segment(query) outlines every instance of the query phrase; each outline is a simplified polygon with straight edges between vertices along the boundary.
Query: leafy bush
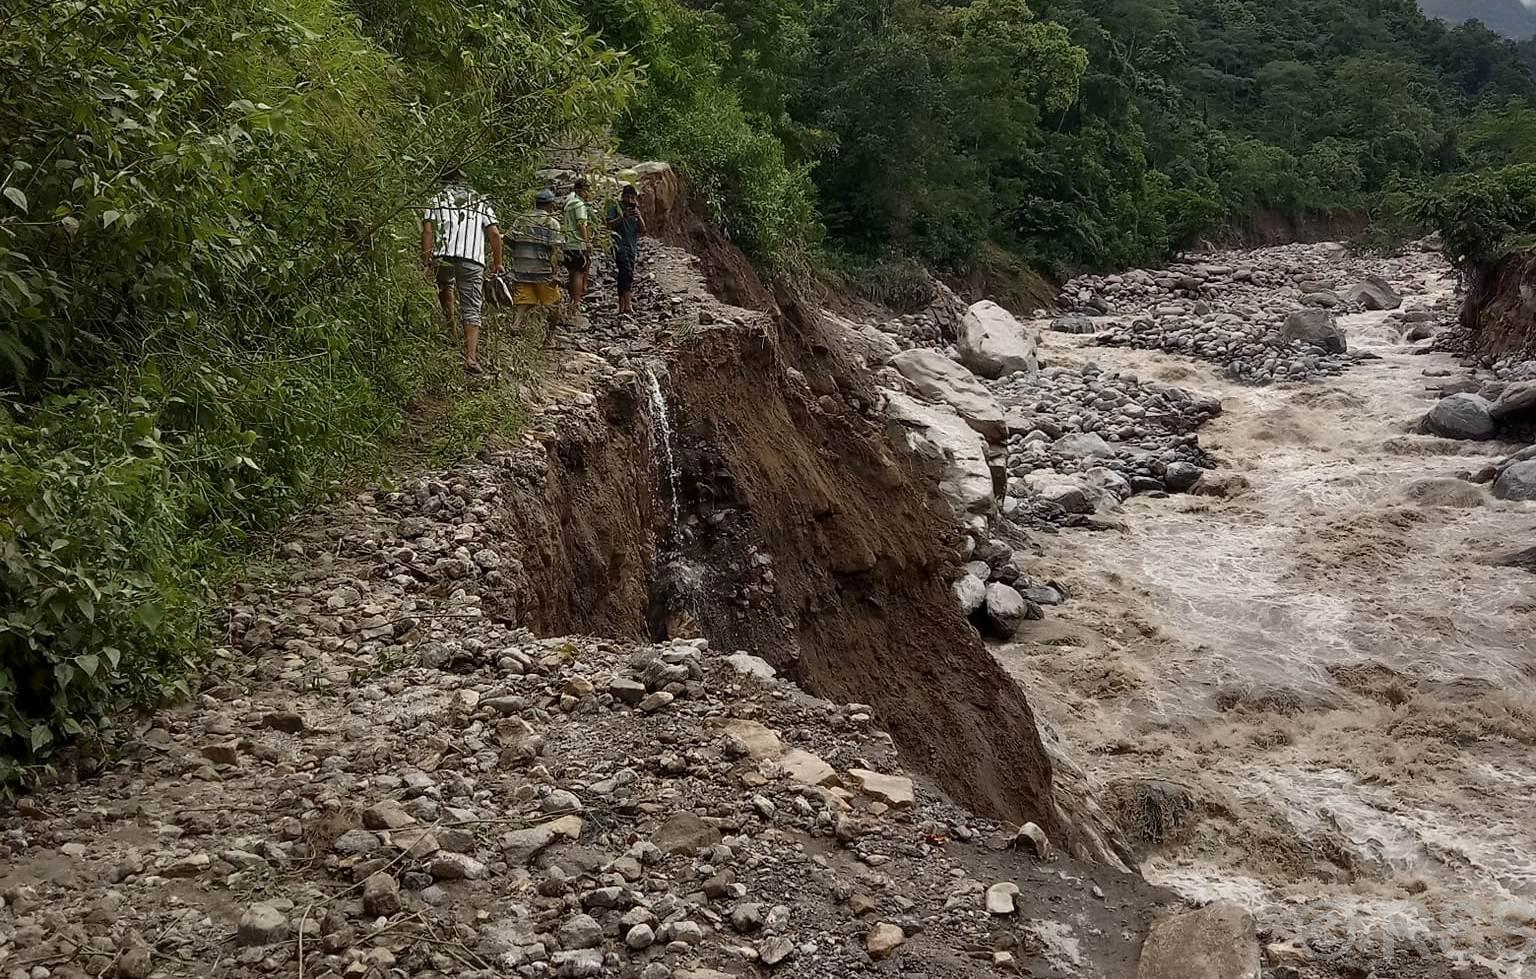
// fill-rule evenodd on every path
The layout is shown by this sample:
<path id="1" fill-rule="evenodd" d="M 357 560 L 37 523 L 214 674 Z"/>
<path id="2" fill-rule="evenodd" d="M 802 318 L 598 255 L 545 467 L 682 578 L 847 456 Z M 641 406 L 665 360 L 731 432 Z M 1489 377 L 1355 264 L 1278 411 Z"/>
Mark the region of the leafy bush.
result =
<path id="1" fill-rule="evenodd" d="M 0 390 L 9 389 L 0 427 L 0 750 L 0 781 L 68 737 L 92 732 L 111 709 L 183 691 L 206 640 L 200 611 L 210 574 L 251 535 L 272 526 L 353 465 L 372 458 L 399 428 L 407 402 L 442 378 L 452 354 L 444 348 L 432 290 L 414 262 L 418 215 L 444 162 L 460 162 L 509 209 L 541 146 L 606 128 L 633 88 L 633 65 L 575 28 L 568 9 L 552 1 L 344 5 L 340 0 L 221 0 L 187 9 L 158 0 L 44 0 L 0 35 L 5 97 L 0 112 Z"/>
<path id="2" fill-rule="evenodd" d="M 1415 218 L 1438 229 L 1448 253 L 1458 262 L 1491 265 L 1512 254 L 1536 251 L 1536 163 L 1527 163 L 1494 170 L 1476 172 L 1458 177 L 1440 188 L 1421 192 L 1413 203 L 1411 212 Z"/>

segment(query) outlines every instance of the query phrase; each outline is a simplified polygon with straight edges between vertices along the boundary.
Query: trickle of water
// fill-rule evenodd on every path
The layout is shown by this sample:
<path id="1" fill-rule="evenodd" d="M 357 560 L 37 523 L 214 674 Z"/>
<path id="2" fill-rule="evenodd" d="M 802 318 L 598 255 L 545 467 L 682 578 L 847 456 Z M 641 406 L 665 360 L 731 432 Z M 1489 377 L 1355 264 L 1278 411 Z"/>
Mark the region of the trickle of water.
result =
<path id="1" fill-rule="evenodd" d="M 665 474 L 672 526 L 675 530 L 681 527 L 680 469 L 676 457 L 674 437 L 666 398 L 656 374 L 647 366 L 644 371 L 650 404 L 650 417 L 655 450 L 661 459 Z"/>

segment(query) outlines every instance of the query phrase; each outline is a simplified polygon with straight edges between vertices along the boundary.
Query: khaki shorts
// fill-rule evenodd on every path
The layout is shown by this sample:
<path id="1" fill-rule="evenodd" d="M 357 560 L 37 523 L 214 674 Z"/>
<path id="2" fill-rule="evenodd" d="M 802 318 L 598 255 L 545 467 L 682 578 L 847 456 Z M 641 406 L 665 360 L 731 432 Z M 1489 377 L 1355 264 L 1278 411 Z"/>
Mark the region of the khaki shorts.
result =
<path id="1" fill-rule="evenodd" d="M 558 284 L 550 283 L 518 283 L 515 290 L 513 300 L 514 305 L 526 306 L 530 305 L 539 306 L 557 306 L 562 301 Z"/>
<path id="2" fill-rule="evenodd" d="M 438 258 L 436 266 L 436 279 L 439 290 L 454 289 L 457 298 L 458 318 L 461 325 L 478 327 L 482 321 L 483 287 L 486 267 L 472 260 L 453 258 Z"/>

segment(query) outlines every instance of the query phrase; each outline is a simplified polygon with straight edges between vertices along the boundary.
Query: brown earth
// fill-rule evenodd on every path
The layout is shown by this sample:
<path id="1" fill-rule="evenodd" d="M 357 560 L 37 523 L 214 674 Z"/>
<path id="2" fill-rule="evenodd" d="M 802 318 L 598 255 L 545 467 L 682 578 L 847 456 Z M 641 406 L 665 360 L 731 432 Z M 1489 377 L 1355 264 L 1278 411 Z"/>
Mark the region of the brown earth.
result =
<path id="1" fill-rule="evenodd" d="M 813 692 L 835 700 L 867 701 L 895 737 L 909 763 L 927 772 L 957 801 L 1000 818 L 1037 822 L 1055 837 L 1064 832 L 1051 803 L 1051 770 L 1028 704 L 953 606 L 945 564 L 954 547 L 926 502 L 926 483 L 911 457 L 891 441 L 872 406 L 874 396 L 823 342 L 812 311 L 786 300 L 776 338 L 712 330 L 680 346 L 671 364 L 670 380 L 683 446 L 690 508 L 703 508 L 708 531 L 689 552 L 709 569 L 752 568 L 738 557 L 750 545 L 771 556 L 776 586 L 747 615 L 705 614 L 705 632 L 716 646 L 756 650 Z"/>
<path id="2" fill-rule="evenodd" d="M 1514 255 L 1492 266 L 1478 266 L 1469 270 L 1466 276 L 1467 293 L 1462 310 L 1462 325 L 1471 331 L 1474 352 L 1488 357 L 1529 356 L 1536 354 L 1536 254 Z"/>
<path id="3" fill-rule="evenodd" d="M 1241 220 L 1233 222 L 1221 231 L 1211 236 L 1210 245 L 1231 248 L 1259 248 L 1285 244 L 1348 240 L 1358 236 L 1371 225 L 1370 215 L 1360 212 L 1313 212 L 1298 217 L 1271 210 L 1259 210 Z"/>

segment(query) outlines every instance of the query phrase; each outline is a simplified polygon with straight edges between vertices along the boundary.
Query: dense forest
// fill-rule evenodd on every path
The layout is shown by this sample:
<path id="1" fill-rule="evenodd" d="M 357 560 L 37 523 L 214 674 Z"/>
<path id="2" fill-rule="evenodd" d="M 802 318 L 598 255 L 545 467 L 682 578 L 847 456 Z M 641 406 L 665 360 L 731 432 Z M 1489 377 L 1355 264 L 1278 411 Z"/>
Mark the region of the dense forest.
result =
<path id="1" fill-rule="evenodd" d="M 826 247 L 864 260 L 902 253 L 945 268 L 964 268 L 991 241 L 1032 264 L 1057 270 L 1148 261 L 1263 209 L 1293 217 L 1317 211 L 1367 211 L 1452 173 L 1513 162 L 1511 144 L 1524 142 L 1536 85 L 1517 45 L 1475 24 L 1452 28 L 1422 15 L 1410 0 L 1039 0 L 986 0 L 948 5 L 909 0 L 722 0 L 701 10 L 666 0 L 583 0 L 583 13 L 606 37 L 669 71 L 624 117 L 624 136 L 635 148 L 689 162 L 697 117 L 745 116 L 738 139 L 727 147 L 717 127 L 698 155 L 711 163 L 735 147 L 761 168 L 779 151 L 790 174 L 805 173 L 811 187 L 789 196 L 779 175 L 767 200 L 754 199 L 755 185 L 722 188 L 725 215 L 741 222 L 748 245 L 803 240 L 804 234 L 785 234 L 809 209 L 782 202 L 814 199 Z M 766 150 L 752 145 L 766 133 L 779 145 Z"/>
<path id="2" fill-rule="evenodd" d="M 392 443 L 415 406 L 458 381 L 413 247 L 418 214 L 444 164 L 462 165 L 504 210 L 522 206 L 549 148 L 602 146 L 673 161 L 707 197 L 723 227 L 768 270 L 794 276 L 834 268 L 856 283 L 915 260 L 952 273 L 993 261 L 1057 273 L 1151 261 L 1261 213 L 1371 212 L 1443 227 L 1459 255 L 1487 257 L 1524 245 L 1536 220 L 1536 54 L 1475 25 L 1446 27 L 1404 0 L 980 0 L 217 0 L 190 8 L 163 0 L 0 0 L 0 673 L 0 782 L 98 725 L 115 707 L 182 693 L 208 647 L 207 596 L 263 532 Z M 443 456 L 465 451 L 517 413 L 506 391 L 458 388 L 432 436 Z"/>

